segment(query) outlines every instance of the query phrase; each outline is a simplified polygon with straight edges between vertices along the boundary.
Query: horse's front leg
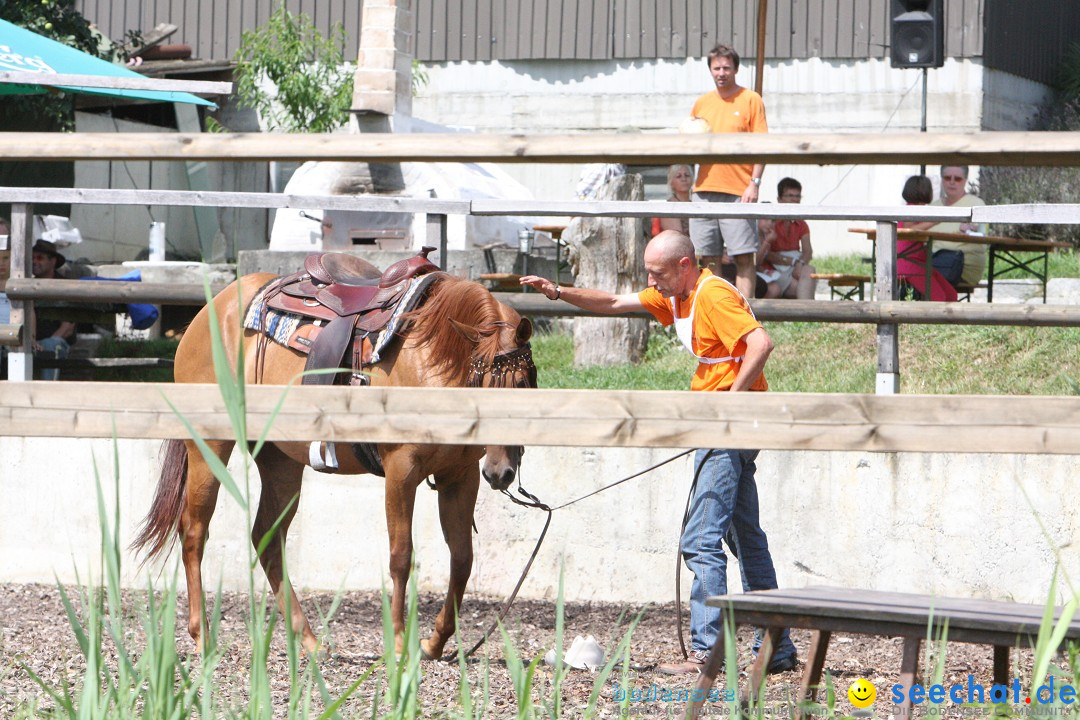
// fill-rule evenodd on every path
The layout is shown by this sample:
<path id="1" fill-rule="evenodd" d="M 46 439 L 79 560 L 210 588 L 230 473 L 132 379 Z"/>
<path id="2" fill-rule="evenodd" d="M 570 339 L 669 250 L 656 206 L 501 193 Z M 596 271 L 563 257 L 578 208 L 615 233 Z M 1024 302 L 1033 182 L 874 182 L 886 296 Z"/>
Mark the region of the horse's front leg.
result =
<path id="1" fill-rule="evenodd" d="M 251 539 L 256 548 L 280 517 L 280 523 L 273 539 L 269 542 L 259 558 L 282 615 L 289 619 L 293 632 L 300 635 L 303 648 L 309 653 L 315 653 L 318 648 L 318 643 L 291 583 L 285 586 L 283 554 L 289 528 L 298 508 L 303 469 L 303 465 L 287 456 L 273 445 L 265 445 L 256 460 L 259 470 L 261 482 L 261 492 L 258 510 L 253 524 Z"/>
<path id="2" fill-rule="evenodd" d="M 441 527 L 450 553 L 450 572 L 448 588 L 444 604 L 436 619 L 433 635 L 420 645 L 426 656 L 433 659 L 441 657 L 446 643 L 455 631 L 457 612 L 461 604 L 473 563 L 472 522 L 481 474 L 474 463 L 453 476 L 436 476 Z"/>
<path id="3" fill-rule="evenodd" d="M 404 457 L 408 452 L 400 449 L 386 454 L 383 459 L 385 471 L 385 508 L 389 540 L 390 560 L 389 569 L 392 582 L 391 614 L 395 636 L 395 651 L 400 654 L 403 649 L 403 636 L 405 624 L 405 601 L 413 554 L 412 523 L 417 484 L 421 479 L 410 461 Z"/>

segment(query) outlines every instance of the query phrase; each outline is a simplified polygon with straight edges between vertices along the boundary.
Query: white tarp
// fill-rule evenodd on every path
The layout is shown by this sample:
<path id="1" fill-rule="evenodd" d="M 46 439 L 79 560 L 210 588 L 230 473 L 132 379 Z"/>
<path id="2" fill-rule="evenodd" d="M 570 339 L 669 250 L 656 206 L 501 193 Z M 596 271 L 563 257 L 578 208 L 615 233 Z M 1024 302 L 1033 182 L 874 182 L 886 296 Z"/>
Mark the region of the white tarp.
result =
<path id="1" fill-rule="evenodd" d="M 319 224 L 301 213 L 320 219 L 324 215 L 322 207 L 305 209 L 279 209 L 276 214 L 270 240 L 270 250 L 297 250 L 344 249 L 352 246 L 350 234 L 365 233 L 381 237 L 376 246 L 385 249 L 416 249 L 427 243 L 425 217 L 421 214 L 330 211 L 327 217 L 333 224 L 332 235 L 324 244 Z M 405 189 L 394 196 L 406 197 L 470 200 L 475 199 L 534 199 L 530 191 L 495 165 L 488 163 L 437 162 L 433 163 L 400 163 Z M 536 221 L 532 218 L 449 215 L 448 220 L 448 249 L 466 249 L 501 242 L 517 248 L 519 229 L 530 228 Z M 329 162 L 307 162 L 296 171 L 284 189 L 285 194 L 306 195 L 330 195 L 342 174 L 356 164 Z M 414 131 L 447 132 L 449 128 L 411 119 L 410 125 Z M 395 241 L 394 236 L 402 236 L 403 240 Z"/>

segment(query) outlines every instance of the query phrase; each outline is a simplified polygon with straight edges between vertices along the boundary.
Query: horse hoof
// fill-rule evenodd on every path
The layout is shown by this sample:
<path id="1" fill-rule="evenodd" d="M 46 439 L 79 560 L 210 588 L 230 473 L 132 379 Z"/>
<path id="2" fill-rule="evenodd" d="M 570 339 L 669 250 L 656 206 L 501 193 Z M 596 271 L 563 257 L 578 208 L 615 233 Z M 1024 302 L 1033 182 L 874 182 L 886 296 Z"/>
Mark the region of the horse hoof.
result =
<path id="1" fill-rule="evenodd" d="M 430 642 L 426 640 L 421 640 L 420 647 L 422 654 L 422 658 L 425 660 L 437 660 L 441 659 L 442 651 L 441 653 L 441 648 L 437 652 L 433 650 Z"/>

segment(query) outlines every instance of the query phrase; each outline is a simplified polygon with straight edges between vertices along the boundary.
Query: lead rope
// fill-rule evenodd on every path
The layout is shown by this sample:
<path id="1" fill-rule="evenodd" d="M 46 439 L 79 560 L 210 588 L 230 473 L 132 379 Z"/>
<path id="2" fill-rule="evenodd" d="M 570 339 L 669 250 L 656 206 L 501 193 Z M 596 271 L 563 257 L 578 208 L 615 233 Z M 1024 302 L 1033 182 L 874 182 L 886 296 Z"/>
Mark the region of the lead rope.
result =
<path id="1" fill-rule="evenodd" d="M 512 605 L 531 568 L 549 528 L 553 512 L 579 502 L 630 480 L 646 474 L 695 451 L 691 449 L 679 453 L 649 467 L 596 490 L 585 495 L 552 508 L 524 489 L 521 484 L 520 474 L 518 480 L 517 492 L 528 500 L 528 502 L 521 500 L 505 489 L 500 491 L 514 503 L 524 507 L 535 508 L 545 511 L 547 515 L 544 527 L 526 564 L 513 590 L 494 620 L 482 636 L 465 655 L 469 657 L 484 644 L 505 617 Z M 687 520 L 684 516 L 683 527 Z M 681 550 L 681 532 L 680 534 L 680 552 Z M 680 629 L 680 645 L 682 641 Z"/>

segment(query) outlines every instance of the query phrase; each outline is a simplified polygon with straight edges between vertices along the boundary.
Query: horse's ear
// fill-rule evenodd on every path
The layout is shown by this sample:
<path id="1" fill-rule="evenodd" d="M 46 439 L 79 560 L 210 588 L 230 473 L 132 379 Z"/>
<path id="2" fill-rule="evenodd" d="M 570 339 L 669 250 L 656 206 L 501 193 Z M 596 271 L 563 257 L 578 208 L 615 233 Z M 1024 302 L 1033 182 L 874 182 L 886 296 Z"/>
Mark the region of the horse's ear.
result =
<path id="1" fill-rule="evenodd" d="M 529 341 L 533 333 L 533 325 L 530 319 L 526 317 L 522 317 L 516 329 L 516 344 L 519 346 L 523 345 Z"/>
<path id="2" fill-rule="evenodd" d="M 477 328 L 460 322 L 453 318 L 449 318 L 449 322 L 458 334 L 471 343 L 477 344 L 482 336 L 481 331 Z"/>

